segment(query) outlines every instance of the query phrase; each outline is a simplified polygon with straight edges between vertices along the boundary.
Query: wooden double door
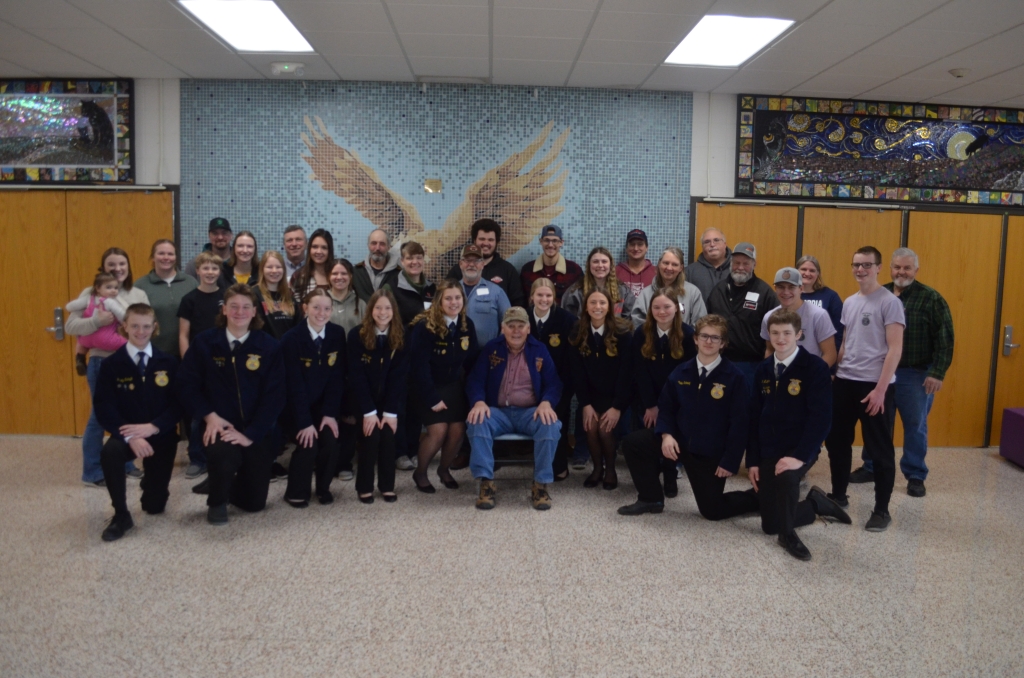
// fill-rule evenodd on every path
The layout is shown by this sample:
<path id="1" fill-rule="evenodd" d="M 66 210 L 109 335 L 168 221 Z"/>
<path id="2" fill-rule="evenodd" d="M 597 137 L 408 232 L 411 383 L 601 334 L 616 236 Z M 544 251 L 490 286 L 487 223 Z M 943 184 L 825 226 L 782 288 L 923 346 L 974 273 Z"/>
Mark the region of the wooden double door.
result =
<path id="1" fill-rule="evenodd" d="M 154 240 L 174 237 L 173 195 L 169 192 L 0 191 L 0 278 L 3 282 L 0 302 L 0 433 L 70 435 L 83 432 L 92 405 L 85 378 L 77 376 L 74 369 L 75 338 L 67 335 L 61 341 L 46 329 L 55 327 L 55 312 L 90 286 L 104 250 L 114 245 L 128 252 L 136 280 L 151 271 L 150 252 Z"/>
<path id="2" fill-rule="evenodd" d="M 873 245 L 884 254 L 880 282 L 890 282 L 888 265 L 890 253 L 903 244 L 918 253 L 922 265 L 917 279 L 939 291 L 950 305 L 956 338 L 954 359 L 929 418 L 929 444 L 936 446 L 984 446 L 989 430 L 991 443 L 997 442 L 1003 407 L 1024 406 L 1024 360 L 1016 349 L 1008 357 L 994 347 L 1006 325 L 1014 325 L 1018 337 L 1024 338 L 1024 217 L 956 212 L 849 209 L 785 206 L 721 205 L 702 203 L 697 206 L 696 235 L 711 226 L 723 230 L 730 245 L 749 240 L 758 248 L 758 274 L 770 283 L 777 269 L 794 264 L 798 254 L 814 254 L 821 263 L 824 282 L 844 299 L 858 290 L 850 268 L 852 253 L 861 246 Z M 897 417 L 897 444 L 902 444 L 902 430 Z M 1001 278 L 1000 260 L 1005 252 L 1005 265 Z"/>

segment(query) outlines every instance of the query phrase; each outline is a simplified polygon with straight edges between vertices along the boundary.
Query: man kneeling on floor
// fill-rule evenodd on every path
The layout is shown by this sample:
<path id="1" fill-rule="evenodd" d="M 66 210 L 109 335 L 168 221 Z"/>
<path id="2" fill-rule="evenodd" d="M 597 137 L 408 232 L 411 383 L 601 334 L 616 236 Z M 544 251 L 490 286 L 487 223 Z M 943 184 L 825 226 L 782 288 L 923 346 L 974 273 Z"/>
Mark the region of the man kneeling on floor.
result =
<path id="1" fill-rule="evenodd" d="M 774 353 L 759 364 L 755 373 L 755 394 L 751 414 L 750 439 L 747 449 L 747 463 L 750 480 L 758 490 L 763 532 L 770 535 L 777 534 L 779 544 L 798 560 L 810 560 L 812 555 L 796 534 L 795 528 L 813 523 L 817 514 L 850 525 L 851 519 L 842 508 L 818 487 L 812 487 L 804 501 L 799 500 L 800 480 L 816 461 L 822 444 L 831 426 L 832 414 L 832 387 L 829 367 L 825 361 L 798 347 L 797 343 L 801 335 L 801 319 L 797 312 L 781 309 L 769 316 L 767 330 Z"/>
<path id="2" fill-rule="evenodd" d="M 553 481 L 552 464 L 562 425 L 554 411 L 552 403 L 558 403 L 561 397 L 562 385 L 555 366 L 544 344 L 531 336 L 527 311 L 521 307 L 512 307 L 505 312 L 502 322 L 502 334 L 485 345 L 467 381 L 467 396 L 473 406 L 469 413 L 467 433 L 471 444 L 470 468 L 474 477 L 480 481 L 480 493 L 475 507 L 485 510 L 495 507 L 493 440 L 498 436 L 515 433 L 530 436 L 534 441 L 534 481 L 532 491 L 532 504 L 536 510 L 548 510 L 552 503 L 546 487 Z"/>

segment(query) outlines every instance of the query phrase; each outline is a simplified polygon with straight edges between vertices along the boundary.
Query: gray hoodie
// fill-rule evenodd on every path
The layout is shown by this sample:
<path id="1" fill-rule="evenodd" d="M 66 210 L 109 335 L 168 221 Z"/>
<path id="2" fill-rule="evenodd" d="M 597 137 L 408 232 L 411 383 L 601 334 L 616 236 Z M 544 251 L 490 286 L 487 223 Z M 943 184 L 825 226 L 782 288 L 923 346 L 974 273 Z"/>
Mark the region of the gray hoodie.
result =
<path id="1" fill-rule="evenodd" d="M 383 283 L 386 274 L 398 268 L 400 260 L 397 250 L 393 248 L 388 254 L 388 259 L 383 269 L 378 271 L 371 266 L 369 253 L 364 261 L 355 265 L 352 286 L 359 298 L 367 302 L 374 292 L 380 288 Z"/>
<path id="2" fill-rule="evenodd" d="M 684 295 L 677 297 L 682 315 L 682 321 L 691 326 L 699 319 L 707 314 L 706 306 L 699 289 L 688 281 L 683 281 Z M 644 322 L 652 299 L 657 290 L 656 281 L 651 285 L 645 288 L 633 306 L 631 314 L 631 319 L 635 328 L 639 328 Z"/>
<path id="3" fill-rule="evenodd" d="M 722 280 L 728 277 L 731 267 L 732 250 L 727 247 L 725 260 L 716 268 L 708 261 L 702 251 L 697 260 L 685 268 L 685 280 L 697 287 L 706 303 L 713 288 Z"/>

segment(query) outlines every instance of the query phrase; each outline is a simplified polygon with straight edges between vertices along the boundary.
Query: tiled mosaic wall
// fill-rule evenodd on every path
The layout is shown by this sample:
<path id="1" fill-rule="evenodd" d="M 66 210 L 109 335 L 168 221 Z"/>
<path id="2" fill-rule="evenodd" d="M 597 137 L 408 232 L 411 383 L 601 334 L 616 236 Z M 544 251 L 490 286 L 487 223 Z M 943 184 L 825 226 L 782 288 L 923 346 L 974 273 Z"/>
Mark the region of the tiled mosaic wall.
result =
<path id="1" fill-rule="evenodd" d="M 600 243 L 621 256 L 625 232 L 638 226 L 648 232 L 652 253 L 667 245 L 685 246 L 688 219 L 692 99 L 690 93 L 438 85 L 332 82 L 181 81 L 182 163 L 181 196 L 182 255 L 193 257 L 205 243 L 208 220 L 214 216 L 228 217 L 235 231 L 247 229 L 256 233 L 261 249 L 280 248 L 283 226 L 299 222 L 308 232 L 323 226 L 334 234 L 336 253 L 357 261 L 366 256 L 366 237 L 376 224 L 408 234 L 424 229 L 449 228 L 425 238 L 444 250 L 460 244 L 473 218 L 473 211 L 463 206 L 468 191 L 493 169 L 510 164 L 534 142 L 539 146 L 520 173 L 535 172 L 529 187 L 514 184 L 515 169 L 491 180 L 507 182 L 502 191 L 476 190 L 472 208 L 492 200 L 508 218 L 526 212 L 525 232 L 550 221 L 564 227 L 567 256 L 582 262 L 591 247 Z M 529 245 L 501 248 L 502 254 L 518 265 L 539 253 L 535 234 L 522 232 L 517 237 Z M 383 201 L 392 207 L 389 217 L 366 213 Z M 426 179 L 441 179 L 442 193 L 424 192 Z M 317 139 L 319 117 L 329 138 Z M 313 154 L 302 139 L 303 133 L 319 151 Z M 561 192 L 558 176 L 566 171 Z"/>

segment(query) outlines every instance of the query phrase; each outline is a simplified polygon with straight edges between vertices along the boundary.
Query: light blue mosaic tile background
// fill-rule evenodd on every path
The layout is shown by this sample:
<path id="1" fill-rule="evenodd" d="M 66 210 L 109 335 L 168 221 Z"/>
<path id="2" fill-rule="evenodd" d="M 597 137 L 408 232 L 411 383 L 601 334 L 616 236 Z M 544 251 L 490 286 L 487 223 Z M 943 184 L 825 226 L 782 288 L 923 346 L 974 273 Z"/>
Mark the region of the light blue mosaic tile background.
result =
<path id="1" fill-rule="evenodd" d="M 652 255 L 668 244 L 685 247 L 689 208 L 692 97 L 690 93 L 557 88 L 535 88 L 446 85 L 428 85 L 425 93 L 419 85 L 394 83 L 222 81 L 181 81 L 182 141 L 181 225 L 182 255 L 192 258 L 206 241 L 207 223 L 212 216 L 228 217 L 235 231 L 246 229 L 256 233 L 261 250 L 280 249 L 284 225 L 301 223 L 308 232 L 323 226 L 334 234 L 336 254 L 360 261 L 366 254 L 365 240 L 373 225 L 354 208 L 313 180 L 300 133 L 307 132 L 303 118 L 319 116 L 337 144 L 354 152 L 379 175 L 382 183 L 414 205 L 427 229 L 438 228 L 463 201 L 468 186 L 531 142 L 552 120 L 555 127 L 533 161 L 540 160 L 566 126 L 572 128 L 558 159 L 569 172 L 562 199 L 563 213 L 553 221 L 565 229 L 565 255 L 582 263 L 591 247 L 600 244 L 622 257 L 625 232 L 638 226 L 648 232 Z M 515 253 L 501 250 L 517 266 L 540 253 L 535 243 Z M 428 178 L 443 180 L 442 194 L 425 194 L 422 183 Z"/>

